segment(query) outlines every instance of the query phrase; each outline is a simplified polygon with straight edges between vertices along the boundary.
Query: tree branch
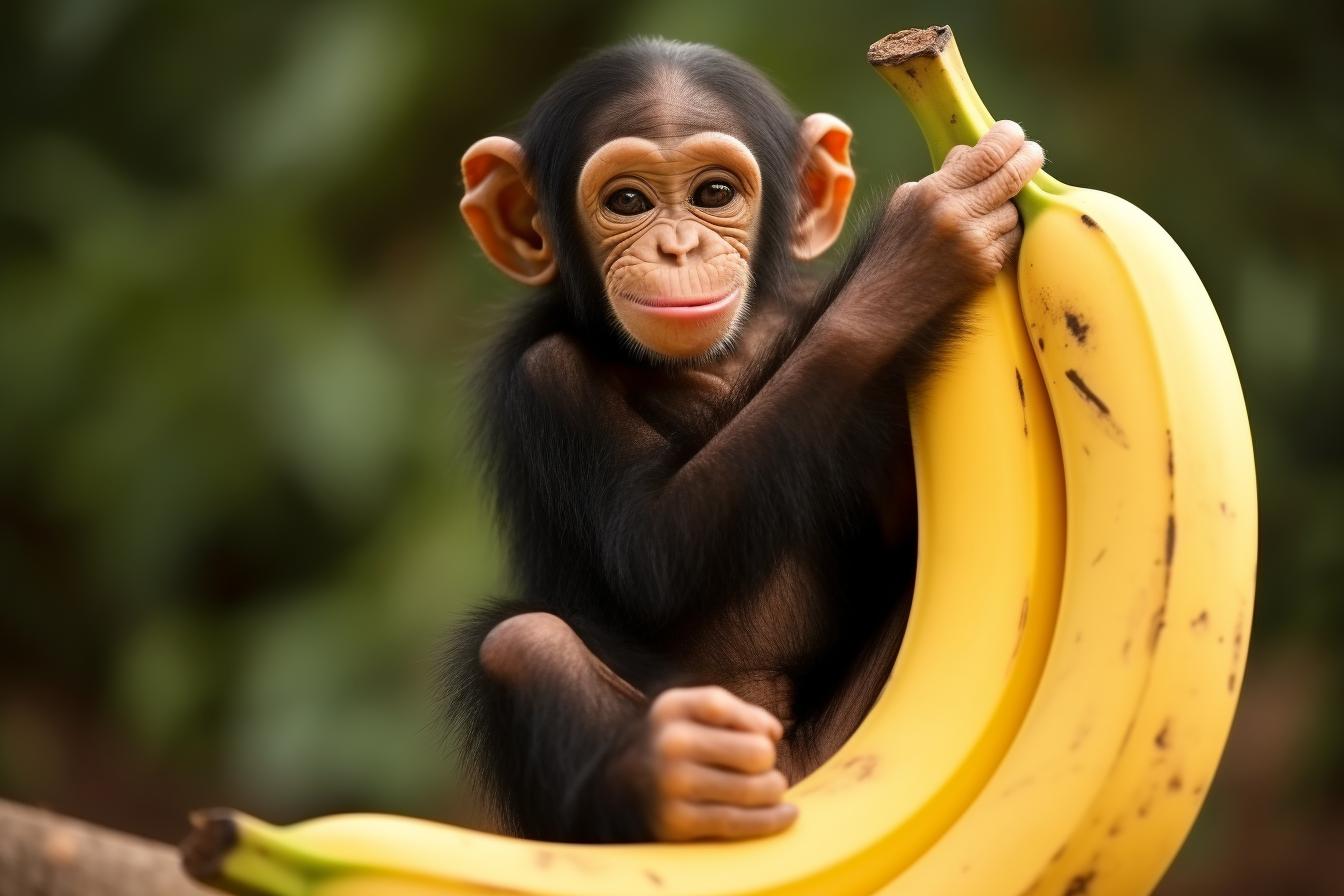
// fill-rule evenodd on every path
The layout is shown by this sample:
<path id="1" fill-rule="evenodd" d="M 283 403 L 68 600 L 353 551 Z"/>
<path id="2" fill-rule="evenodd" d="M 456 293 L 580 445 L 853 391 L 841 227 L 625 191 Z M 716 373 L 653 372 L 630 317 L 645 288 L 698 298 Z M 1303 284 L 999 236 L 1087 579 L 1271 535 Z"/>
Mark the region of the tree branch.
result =
<path id="1" fill-rule="evenodd" d="M 219 894 L 191 881 L 183 871 L 179 851 L 172 846 L 107 829 L 64 816 L 0 799 L 0 894 L 7 896 L 206 896 Z"/>

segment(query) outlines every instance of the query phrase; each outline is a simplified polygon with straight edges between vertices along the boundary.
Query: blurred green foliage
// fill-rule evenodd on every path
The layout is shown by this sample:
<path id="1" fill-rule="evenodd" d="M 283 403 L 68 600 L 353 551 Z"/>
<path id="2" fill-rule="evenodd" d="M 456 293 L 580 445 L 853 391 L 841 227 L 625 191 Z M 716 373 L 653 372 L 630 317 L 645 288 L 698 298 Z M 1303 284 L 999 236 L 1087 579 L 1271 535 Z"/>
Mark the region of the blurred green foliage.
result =
<path id="1" fill-rule="evenodd" d="M 989 108 L 1025 123 L 1063 180 L 1122 194 L 1153 214 L 1187 251 L 1216 301 L 1241 369 L 1256 441 L 1263 514 L 1256 655 L 1273 646 L 1323 655 L 1338 696 L 1344 631 L 1344 287 L 1338 274 L 1344 231 L 1344 16 L 1335 2 L 1224 0 L 1076 4 L 1060 0 L 929 2 L 516 2 L 189 0 L 28 0 L 0 8 L 0 793 L 154 833 L 173 833 L 185 800 L 228 802 L 281 820 L 349 807 L 454 816 L 456 772 L 438 748 L 428 690 L 434 641 L 455 613 L 501 586 L 500 556 L 465 445 L 461 373 L 495 314 L 517 292 L 482 261 L 457 217 L 458 157 L 471 141 L 514 123 L 561 68 L 587 51 L 639 32 L 718 43 L 763 68 L 802 111 L 831 110 L 854 125 L 857 168 L 870 196 L 929 169 L 910 116 L 863 61 L 867 44 L 891 30 L 949 20 Z M 1308 790 L 1339 796 L 1344 725 L 1319 711 Z M 78 773 L 102 754 L 139 770 L 92 786 Z M 171 795 L 136 803 L 135 786 Z"/>

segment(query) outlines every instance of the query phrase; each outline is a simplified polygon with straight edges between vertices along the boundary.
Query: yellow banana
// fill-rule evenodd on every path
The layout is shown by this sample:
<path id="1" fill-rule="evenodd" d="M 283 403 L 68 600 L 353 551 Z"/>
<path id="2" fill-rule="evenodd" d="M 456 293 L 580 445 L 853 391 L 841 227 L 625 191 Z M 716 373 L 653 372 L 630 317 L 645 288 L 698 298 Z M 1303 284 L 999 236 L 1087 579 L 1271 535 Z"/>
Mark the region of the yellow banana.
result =
<path id="1" fill-rule="evenodd" d="M 1010 270 L 972 304 L 973 332 L 912 413 L 920 504 L 920 554 L 913 613 L 895 670 L 869 717 L 836 756 L 786 795 L 802 809 L 791 830 L 756 842 L 582 846 L 521 841 L 408 818 L 337 815 L 280 829 L 227 809 L 201 815 L 186 848 L 189 869 L 220 887 L 285 896 L 518 892 L 544 894 L 829 894 L 908 893 L 1146 892 L 1164 869 L 1195 814 L 1225 738 L 1239 682 L 1250 609 L 1255 513 L 1249 438 L 1235 372 L 1207 297 L 1180 252 L 1151 220 L 1114 197 L 1071 190 L 1042 175 L 1020 200 L 1028 225 L 1019 268 L 1023 308 Z M 937 164 L 954 143 L 972 143 L 990 124 L 944 28 L 875 44 L 881 73 L 903 94 L 923 129 Z"/>
<path id="2" fill-rule="evenodd" d="M 1238 380 L 1222 330 L 1198 277 L 1169 236 L 1143 212 L 1116 197 L 1041 177 L 1017 198 L 1026 227 L 1018 267 L 1022 307 L 1051 398 L 1063 450 L 1068 516 L 1065 577 L 1054 641 L 1038 693 L 1015 741 L 986 788 L 940 841 L 881 893 L 1035 893 L 1142 894 L 1151 891 L 1179 847 L 1202 803 L 1229 729 L 1244 666 L 1254 584 L 1256 508 L 1250 434 Z M 970 127 L 953 139 L 969 143 L 993 123 L 970 84 L 948 30 L 894 34 L 869 54 L 910 107 L 928 138 L 946 140 L 948 128 Z"/>

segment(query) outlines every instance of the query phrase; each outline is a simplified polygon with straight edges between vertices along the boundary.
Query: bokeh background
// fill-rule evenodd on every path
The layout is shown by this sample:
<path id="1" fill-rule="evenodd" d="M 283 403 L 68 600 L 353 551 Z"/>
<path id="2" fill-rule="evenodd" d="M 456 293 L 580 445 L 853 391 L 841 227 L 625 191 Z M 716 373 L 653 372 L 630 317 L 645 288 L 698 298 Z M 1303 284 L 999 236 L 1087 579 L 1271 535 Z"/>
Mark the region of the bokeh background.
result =
<path id="1" fill-rule="evenodd" d="M 280 821 L 347 809 L 388 810 L 470 822 L 477 817 L 435 732 L 429 681 L 435 640 L 458 612 L 501 586 L 500 554 L 464 440 L 462 374 L 496 315 L 518 292 L 481 259 L 458 217 L 458 157 L 473 140 L 515 123 L 553 77 L 585 52 L 638 33 L 718 43 L 763 68 L 802 111 L 830 110 L 853 124 L 862 196 L 928 173 L 928 158 L 908 113 L 863 61 L 869 42 L 902 27 L 949 21 L 989 108 L 1019 121 L 1046 146 L 1056 176 L 1127 196 L 1155 216 L 1185 249 L 1213 295 L 1240 366 L 1256 443 L 1262 519 L 1258 604 L 1242 709 L 1206 810 L 1161 893 L 1304 894 L 1344 893 L 1344 278 L 1344 7 L 1332 0 L 850 2 L 682 0 L 675 2 L 350 0 L 13 0 L 0 5 L 0 794 L 154 837 L 177 839 L 189 808 L 225 803 Z"/>

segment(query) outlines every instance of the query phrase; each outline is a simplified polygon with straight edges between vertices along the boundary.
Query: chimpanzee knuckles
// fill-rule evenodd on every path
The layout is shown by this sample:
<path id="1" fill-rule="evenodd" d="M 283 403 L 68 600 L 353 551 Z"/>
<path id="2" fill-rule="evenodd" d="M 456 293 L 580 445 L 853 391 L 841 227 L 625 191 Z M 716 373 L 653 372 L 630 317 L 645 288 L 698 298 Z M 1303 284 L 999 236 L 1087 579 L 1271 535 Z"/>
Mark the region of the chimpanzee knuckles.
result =
<path id="1" fill-rule="evenodd" d="M 1020 224 L 1021 217 L 1014 203 L 1009 202 L 984 215 L 984 221 L 988 233 L 994 236 L 1000 236 L 1010 233 Z"/>
<path id="2" fill-rule="evenodd" d="M 763 808 L 750 808 L 714 803 L 697 804 L 678 802 L 670 805 L 665 815 L 653 824 L 660 841 L 683 841 L 709 839 L 724 839 L 735 840 L 769 835 L 787 827 L 797 818 L 797 807 L 785 803 Z"/>
<path id="3" fill-rule="evenodd" d="M 767 807 L 777 804 L 788 788 L 787 779 L 776 769 L 753 775 L 736 774 L 700 764 L 684 762 L 667 769 L 658 782 L 658 791 L 665 798 L 687 800 L 693 802 L 715 802 L 750 807 Z"/>
<path id="4" fill-rule="evenodd" d="M 1010 120 L 998 121 L 974 146 L 959 145 L 950 150 L 940 167 L 938 177 L 942 179 L 950 189 L 965 189 L 980 183 L 1003 167 L 1025 142 L 1025 135 L 1020 125 Z"/>
<path id="5" fill-rule="evenodd" d="M 998 122 L 973 146 L 957 145 L 949 152 L 940 169 L 933 177 L 949 190 L 966 191 L 974 211 L 981 214 L 990 212 L 1012 199 L 1040 168 L 1045 158 L 1040 145 L 1026 139 L 1018 123 L 1006 120 Z"/>
<path id="6" fill-rule="evenodd" d="M 783 734 L 782 724 L 768 711 L 743 700 L 722 687 L 712 686 L 669 689 L 656 697 L 650 708 L 650 719 L 656 724 L 684 718 L 719 727 L 759 733 L 776 742 Z"/>
<path id="7" fill-rule="evenodd" d="M 798 260 L 807 261 L 818 257 L 832 245 L 841 233 L 856 183 L 855 173 L 850 163 L 849 152 L 852 130 L 840 119 L 825 113 L 817 113 L 806 117 L 800 127 L 800 139 L 807 152 L 799 193 L 800 210 L 792 245 L 793 254 Z"/>
<path id="8" fill-rule="evenodd" d="M 985 179 L 971 191 L 977 211 L 988 212 L 1003 205 L 1019 193 L 1044 164 L 1044 154 L 1042 148 L 1033 141 L 1025 141 L 1017 150 L 999 169 Z"/>
<path id="9" fill-rule="evenodd" d="M 478 141 L 465 152 L 461 162 L 465 191 L 460 207 L 469 227 L 489 260 L 510 277 L 526 285 L 537 286 L 552 281 L 557 272 L 553 249 L 541 226 L 537 201 L 527 177 L 523 149 L 516 141 L 495 135 Z"/>
<path id="10" fill-rule="evenodd" d="M 704 763 L 746 774 L 760 774 L 770 770 L 775 766 L 776 754 L 774 743 L 764 735 L 714 727 L 685 720 L 675 720 L 655 728 L 652 747 L 653 761 L 660 770 L 684 761 Z"/>

